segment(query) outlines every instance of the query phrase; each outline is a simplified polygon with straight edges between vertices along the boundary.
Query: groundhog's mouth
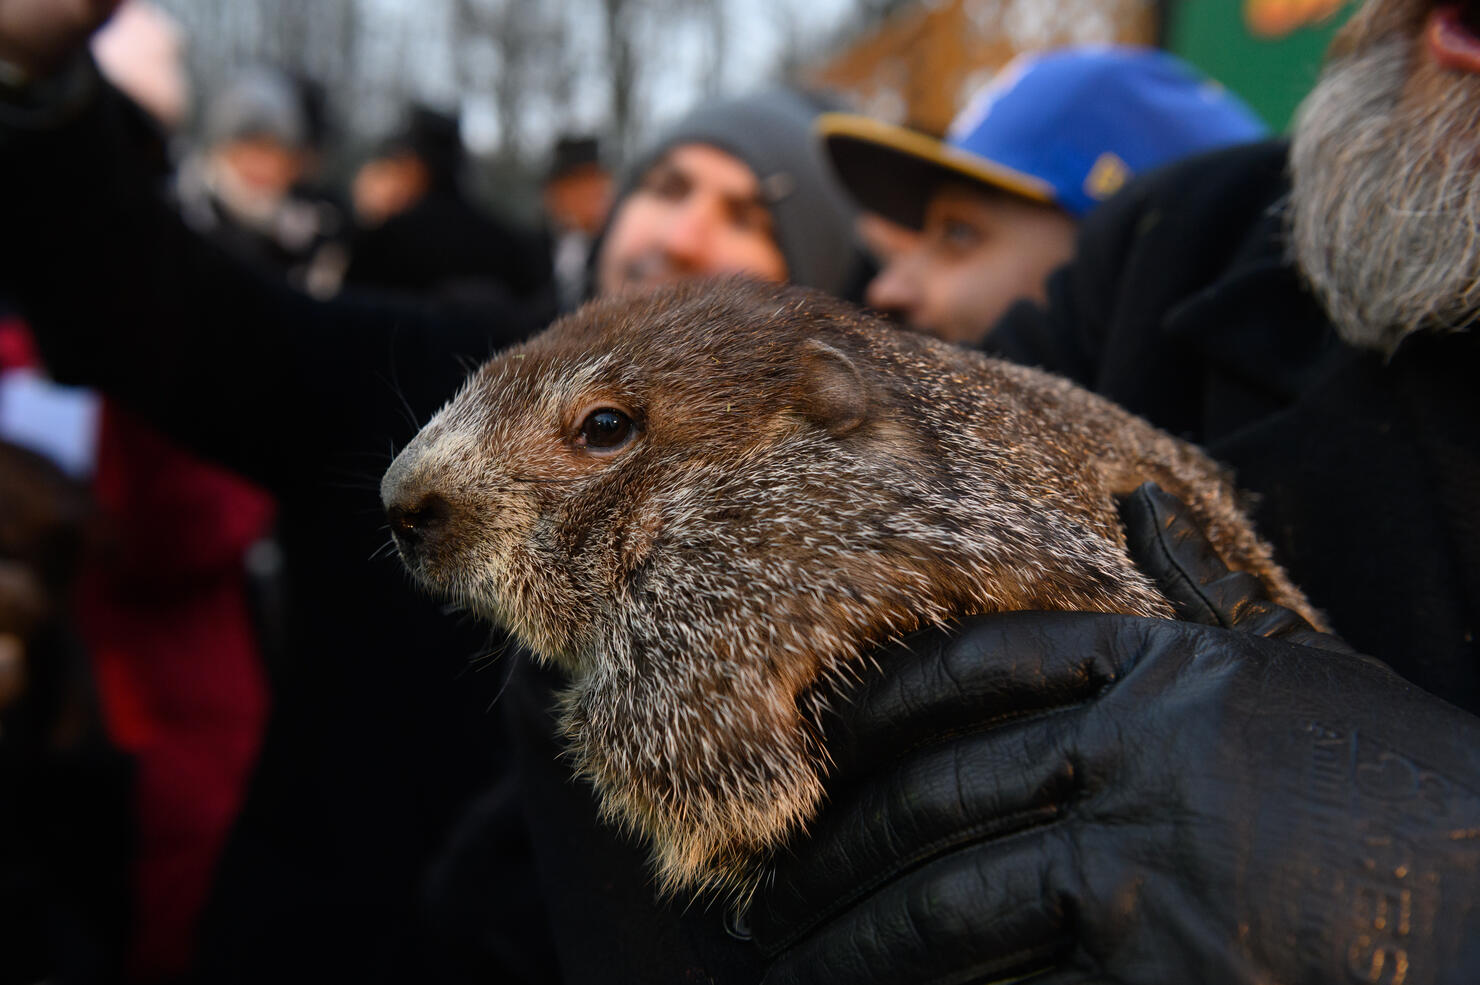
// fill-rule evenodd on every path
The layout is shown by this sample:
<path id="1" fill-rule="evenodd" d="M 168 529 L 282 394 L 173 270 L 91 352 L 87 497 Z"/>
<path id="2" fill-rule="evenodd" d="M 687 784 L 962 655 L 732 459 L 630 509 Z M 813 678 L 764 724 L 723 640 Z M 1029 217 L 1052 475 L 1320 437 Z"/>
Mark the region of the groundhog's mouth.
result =
<path id="1" fill-rule="evenodd" d="M 470 583 L 463 568 L 457 564 L 446 565 L 402 551 L 401 558 L 406 567 L 422 590 L 428 594 L 447 600 L 451 609 L 461 611 L 481 621 L 506 630 L 517 631 L 511 613 L 501 602 L 497 594 L 486 586 Z"/>

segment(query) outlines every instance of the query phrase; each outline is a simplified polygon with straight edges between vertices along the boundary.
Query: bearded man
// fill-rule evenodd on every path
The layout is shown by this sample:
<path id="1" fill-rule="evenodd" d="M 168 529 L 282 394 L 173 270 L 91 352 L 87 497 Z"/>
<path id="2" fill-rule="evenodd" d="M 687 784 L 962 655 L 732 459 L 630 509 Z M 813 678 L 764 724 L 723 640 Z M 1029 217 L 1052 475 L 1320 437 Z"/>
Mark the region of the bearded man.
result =
<path id="1" fill-rule="evenodd" d="M 1046 306 L 1016 306 L 988 339 L 1001 353 L 1069 375 L 1210 450 L 1256 498 L 1256 519 L 1281 559 L 1340 635 L 1315 634 L 1211 559 L 1176 504 L 1143 490 L 1124 510 L 1140 564 L 1182 603 L 1183 623 L 1031 614 L 969 622 L 954 636 L 924 636 L 879 660 L 891 670 L 840 710 L 828 736 L 837 760 L 825 813 L 750 912 L 756 940 L 775 957 L 767 982 L 954 982 L 1455 983 L 1480 981 L 1480 532 L 1480 330 L 1480 3 L 1370 0 L 1339 35 L 1319 84 L 1302 107 L 1291 144 L 1255 144 L 1192 160 L 1132 186 L 1086 221 L 1074 260 L 1050 279 Z"/>

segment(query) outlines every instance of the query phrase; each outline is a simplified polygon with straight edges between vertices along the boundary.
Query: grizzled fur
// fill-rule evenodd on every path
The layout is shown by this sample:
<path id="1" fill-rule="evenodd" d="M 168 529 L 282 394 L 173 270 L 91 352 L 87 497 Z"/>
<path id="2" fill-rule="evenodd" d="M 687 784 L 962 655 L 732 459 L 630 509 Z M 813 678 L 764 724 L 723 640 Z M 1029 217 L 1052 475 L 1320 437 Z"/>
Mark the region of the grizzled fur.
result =
<path id="1" fill-rule="evenodd" d="M 803 290 L 734 282 L 594 303 L 485 365 L 402 453 L 383 480 L 384 501 L 418 536 L 398 538 L 406 562 L 425 584 L 512 630 L 537 654 L 570 674 L 562 718 L 579 769 L 594 782 L 606 814 L 648 836 L 665 886 L 746 889 L 766 852 L 815 813 L 826 759 L 814 723 L 835 682 L 854 673 L 874 644 L 964 615 L 1018 609 L 1088 610 L 1168 617 L 1172 609 L 1128 559 L 1113 497 L 1151 479 L 1189 503 L 1231 565 L 1260 575 L 1278 600 L 1314 616 L 1237 510 L 1232 486 L 1200 452 L 1063 380 L 893 329 L 846 305 Z M 613 454 L 596 454 L 578 442 L 583 420 L 598 407 L 622 410 L 638 425 L 637 439 Z"/>

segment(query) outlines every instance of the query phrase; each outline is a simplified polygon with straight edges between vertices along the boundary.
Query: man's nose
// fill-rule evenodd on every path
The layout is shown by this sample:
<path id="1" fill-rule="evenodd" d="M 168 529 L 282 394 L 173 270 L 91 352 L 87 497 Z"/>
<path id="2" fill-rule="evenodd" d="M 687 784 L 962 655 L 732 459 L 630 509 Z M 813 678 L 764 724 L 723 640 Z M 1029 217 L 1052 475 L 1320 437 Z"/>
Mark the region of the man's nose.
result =
<path id="1" fill-rule="evenodd" d="M 662 230 L 661 246 L 671 260 L 689 270 L 700 272 L 711 272 L 715 237 L 718 230 L 719 216 L 715 206 L 697 197 L 691 197 L 678 205 L 667 218 Z"/>
<path id="2" fill-rule="evenodd" d="M 881 311 L 896 315 L 909 321 L 920 302 L 920 290 L 918 282 L 911 269 L 910 260 L 905 256 L 899 256 L 887 263 L 869 283 L 865 293 L 865 299 L 869 306 Z"/>

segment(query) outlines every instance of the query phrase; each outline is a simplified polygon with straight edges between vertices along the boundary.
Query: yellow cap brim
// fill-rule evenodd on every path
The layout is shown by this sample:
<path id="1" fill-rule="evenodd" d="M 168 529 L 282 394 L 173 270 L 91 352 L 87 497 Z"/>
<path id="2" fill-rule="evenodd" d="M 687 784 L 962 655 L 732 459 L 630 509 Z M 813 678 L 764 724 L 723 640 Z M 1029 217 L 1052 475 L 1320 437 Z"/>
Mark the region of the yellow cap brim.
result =
<path id="1" fill-rule="evenodd" d="M 1045 204 L 1054 204 L 1054 188 L 1046 181 L 956 148 L 924 134 L 856 114 L 828 113 L 820 115 L 813 127 L 823 141 L 828 156 L 843 185 L 864 209 L 916 230 L 922 226 L 926 203 L 933 192 L 942 182 L 964 180 Z"/>

